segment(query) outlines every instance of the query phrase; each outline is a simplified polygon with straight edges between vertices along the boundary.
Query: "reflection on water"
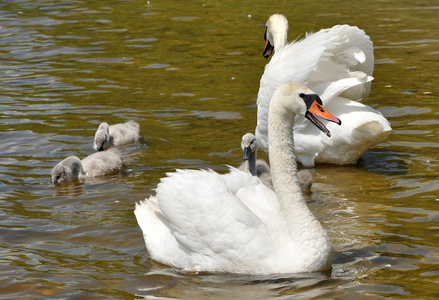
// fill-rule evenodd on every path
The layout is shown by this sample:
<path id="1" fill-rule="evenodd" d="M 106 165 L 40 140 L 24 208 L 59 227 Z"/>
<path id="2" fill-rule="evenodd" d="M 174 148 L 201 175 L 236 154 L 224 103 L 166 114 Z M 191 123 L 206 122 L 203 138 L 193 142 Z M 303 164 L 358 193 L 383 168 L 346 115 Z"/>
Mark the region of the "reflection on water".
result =
<path id="1" fill-rule="evenodd" d="M 385 297 L 419 299 L 436 299 L 438 293 L 437 282 L 439 171 L 438 114 L 438 63 L 437 4 L 432 1 L 417 3 L 406 1 L 371 1 L 360 7 L 350 1 L 331 3 L 267 3 L 260 1 L 189 2 L 183 5 L 174 1 L 65 1 L 61 3 L 50 1 L 9 1 L 0 3 L 0 258 L 2 269 L 0 280 L 0 298 L 103 298 L 128 299 L 148 297 L 194 299 L 219 298 L 248 299 L 287 298 L 356 298 L 379 299 Z M 332 237 L 335 253 L 332 271 L 328 273 L 249 276 L 230 274 L 193 274 L 167 267 L 150 260 L 133 214 L 134 203 L 150 195 L 162 176 L 176 168 L 208 168 L 225 173 L 228 165 L 240 165 L 242 154 L 239 145 L 242 133 L 254 130 L 256 119 L 255 101 L 260 77 L 266 62 L 262 57 L 264 23 L 269 15 L 281 11 L 291 20 L 290 37 L 338 24 L 349 23 L 365 30 L 374 42 L 376 61 L 372 93 L 364 103 L 381 111 L 389 120 L 394 130 L 389 139 L 369 150 L 355 166 L 318 166 L 311 170 L 314 181 L 312 193 L 306 195 L 308 204 Z M 69 182 L 52 186 L 49 172 L 57 162 L 72 154 L 82 158 L 92 153 L 93 136 L 100 122 L 118 123 L 132 119 L 139 122 L 144 141 L 120 148 L 128 168 L 123 174 Z"/>

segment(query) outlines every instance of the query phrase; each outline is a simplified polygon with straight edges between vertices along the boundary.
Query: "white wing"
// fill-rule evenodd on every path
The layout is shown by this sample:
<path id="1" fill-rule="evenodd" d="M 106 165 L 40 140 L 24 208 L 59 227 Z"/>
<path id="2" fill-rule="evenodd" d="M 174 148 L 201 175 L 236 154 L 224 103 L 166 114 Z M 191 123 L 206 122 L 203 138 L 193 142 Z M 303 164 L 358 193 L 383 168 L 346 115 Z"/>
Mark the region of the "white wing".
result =
<path id="1" fill-rule="evenodd" d="M 189 170 L 181 170 L 167 175 L 157 187 L 157 195 L 142 202 L 136 206 L 136 216 L 143 231 L 146 243 L 153 259 L 163 263 L 190 270 L 198 270 L 201 265 L 203 270 L 217 271 L 238 269 L 257 269 L 259 263 L 272 253 L 272 239 L 268 225 L 264 223 L 265 217 L 261 220 L 262 208 L 255 212 L 251 203 L 259 203 L 258 201 L 267 201 L 263 197 L 241 200 L 238 196 L 244 192 L 240 189 L 251 189 L 256 187 L 268 190 L 257 178 L 233 168 L 228 175 L 220 175 L 211 171 Z M 152 226 L 159 228 L 162 236 L 146 234 L 149 230 L 144 226 Z M 232 190 L 236 186 L 236 195 Z M 162 251 L 165 247 L 169 250 Z"/>
<path id="2" fill-rule="evenodd" d="M 284 82 L 293 81 L 307 85 L 320 96 L 325 107 L 342 121 L 342 125 L 327 124 L 332 136 L 328 137 L 302 117 L 296 117 L 294 132 L 296 158 L 307 166 L 313 166 L 315 162 L 321 162 L 341 164 L 355 163 L 369 148 L 384 140 L 391 132 L 390 124 L 378 111 L 364 105 L 356 105 L 353 101 L 360 101 L 369 95 L 374 65 L 373 45 L 368 36 L 361 30 L 356 27 L 345 25 L 337 25 L 329 29 L 323 29 L 316 33 L 308 34 L 304 39 L 289 44 L 275 53 L 270 62 L 266 65 L 264 73 L 261 79 L 257 102 L 258 106 L 258 113 L 257 126 L 255 132 L 260 147 L 264 150 L 268 151 L 268 110 L 271 97 L 277 87 Z"/>

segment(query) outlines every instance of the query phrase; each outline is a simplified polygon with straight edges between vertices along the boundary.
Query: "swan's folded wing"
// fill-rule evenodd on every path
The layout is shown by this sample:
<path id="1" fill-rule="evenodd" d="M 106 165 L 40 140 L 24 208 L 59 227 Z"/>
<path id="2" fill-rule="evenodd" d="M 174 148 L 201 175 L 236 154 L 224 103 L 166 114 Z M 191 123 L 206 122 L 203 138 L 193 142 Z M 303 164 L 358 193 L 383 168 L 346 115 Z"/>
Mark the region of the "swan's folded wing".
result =
<path id="1" fill-rule="evenodd" d="M 250 175 L 250 173 L 244 170 L 237 169 L 231 166 L 229 166 L 229 172 L 225 174 L 221 175 L 229 191 L 230 192 L 235 195 L 241 189 L 245 187 L 258 185 L 260 182 L 257 177 L 253 176 Z"/>
<path id="2" fill-rule="evenodd" d="M 286 223 L 280 208 L 275 192 L 264 184 L 261 182 L 257 185 L 245 187 L 239 190 L 236 196 L 244 203 L 245 203 L 254 214 L 258 216 L 266 226 L 267 230 L 272 231 L 273 236 L 287 236 L 289 235 Z"/>
<path id="3" fill-rule="evenodd" d="M 272 230 L 274 227 L 277 230 L 281 230 L 285 224 L 275 192 L 268 186 L 257 176 L 249 176 L 247 172 L 240 171 L 233 167 L 230 167 L 230 172 L 221 176 L 225 179 L 230 191 L 234 191 L 235 196 L 244 204 L 248 207 L 253 214 L 257 216 L 257 218 L 263 222 L 268 230 Z M 268 164 L 264 162 L 268 168 Z"/>
<path id="4" fill-rule="evenodd" d="M 204 261 L 210 257 L 214 261 L 222 260 L 224 265 L 234 260 L 230 257 L 242 257 L 249 261 L 261 259 L 270 252 L 270 238 L 265 224 L 243 203 L 228 189 L 226 182 L 222 176 L 212 171 L 181 170 L 167 175 L 158 186 L 156 191 L 159 206 L 171 229 L 173 235 L 182 247 L 193 253 L 193 264 L 197 266 L 197 259 L 201 257 Z"/>

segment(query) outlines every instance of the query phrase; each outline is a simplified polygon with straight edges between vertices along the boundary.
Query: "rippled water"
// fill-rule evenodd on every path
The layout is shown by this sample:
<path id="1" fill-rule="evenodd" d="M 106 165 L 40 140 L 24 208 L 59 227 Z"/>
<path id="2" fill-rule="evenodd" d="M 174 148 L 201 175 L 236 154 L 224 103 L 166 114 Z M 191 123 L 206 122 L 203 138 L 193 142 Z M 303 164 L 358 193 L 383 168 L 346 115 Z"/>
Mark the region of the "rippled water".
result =
<path id="1" fill-rule="evenodd" d="M 304 1 L 268 3 L 264 1 L 90 1 L 12 1 L 0 1 L 0 297 L 6 299 L 60 298 L 105 299 L 162 298 L 203 299 L 209 298 L 262 299 L 277 297 L 306 299 L 313 298 L 377 299 L 384 298 L 433 299 L 439 297 L 439 146 L 438 71 L 439 63 L 438 1 L 372 1 L 353 4 L 349 1 L 311 3 Z M 255 102 L 260 77 L 267 61 L 262 58 L 264 24 L 269 14 L 283 12 L 290 19 L 290 40 L 304 33 L 342 23 L 357 25 L 368 33 L 374 42 L 376 62 L 372 92 L 365 103 L 379 109 L 390 121 L 394 130 L 388 140 L 370 149 L 355 166 L 319 166 L 311 170 L 315 182 L 312 193 L 307 195 L 310 208 L 329 231 L 336 251 L 332 271 L 328 273 L 261 276 L 222 274 L 191 274 L 149 260 L 140 230 L 133 215 L 134 203 L 149 195 L 165 172 L 178 168 L 210 168 L 222 172 L 226 164 L 237 165 L 241 162 L 240 138 L 243 133 L 254 129 L 256 122 Z M 124 174 L 54 186 L 50 182 L 50 170 L 57 162 L 70 155 L 84 157 L 92 153 L 93 134 L 101 121 L 117 123 L 133 119 L 140 124 L 144 142 L 120 148 L 129 167 Z"/>

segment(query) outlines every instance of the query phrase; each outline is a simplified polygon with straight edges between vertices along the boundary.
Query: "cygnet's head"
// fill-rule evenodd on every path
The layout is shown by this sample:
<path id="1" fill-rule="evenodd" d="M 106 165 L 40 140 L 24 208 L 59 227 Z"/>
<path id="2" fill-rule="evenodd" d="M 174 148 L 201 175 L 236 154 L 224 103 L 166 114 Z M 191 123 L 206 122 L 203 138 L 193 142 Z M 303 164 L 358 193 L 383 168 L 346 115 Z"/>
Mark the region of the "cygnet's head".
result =
<path id="1" fill-rule="evenodd" d="M 95 134 L 94 143 L 93 147 L 95 151 L 101 151 L 105 150 L 105 148 L 109 146 L 109 138 L 110 140 L 109 131 L 109 125 L 104 122 L 100 124 L 98 129 Z"/>
<path id="2" fill-rule="evenodd" d="M 59 163 L 53 168 L 51 172 L 52 182 L 56 184 L 66 180 L 70 180 L 76 178 L 78 178 L 80 174 L 84 175 L 85 173 L 83 170 L 82 164 L 78 157 L 70 156 Z"/>
<path id="3" fill-rule="evenodd" d="M 242 138 L 241 147 L 244 153 L 243 158 L 243 160 L 248 160 L 251 154 L 252 153 L 256 151 L 257 151 L 258 147 L 257 140 L 256 142 L 256 137 L 251 133 L 246 133 Z"/>

